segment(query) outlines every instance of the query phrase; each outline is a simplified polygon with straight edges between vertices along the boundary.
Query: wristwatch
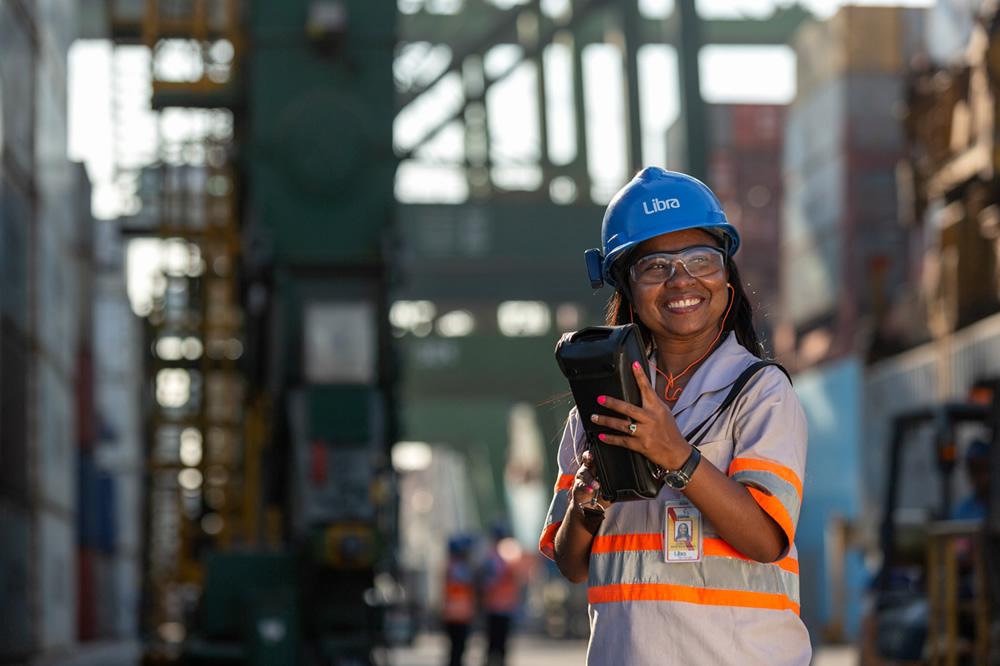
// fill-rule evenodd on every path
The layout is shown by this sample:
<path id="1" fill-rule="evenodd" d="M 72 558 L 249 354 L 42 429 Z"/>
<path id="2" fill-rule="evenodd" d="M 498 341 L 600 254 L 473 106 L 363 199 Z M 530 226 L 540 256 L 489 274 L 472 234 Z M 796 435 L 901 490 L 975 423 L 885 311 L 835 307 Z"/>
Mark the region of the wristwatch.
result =
<path id="1" fill-rule="evenodd" d="M 683 490 L 689 482 L 691 477 L 701 460 L 702 456 L 697 447 L 692 447 L 692 452 L 680 469 L 676 470 L 668 470 L 654 465 L 653 477 L 662 480 L 666 485 L 677 490 Z"/>

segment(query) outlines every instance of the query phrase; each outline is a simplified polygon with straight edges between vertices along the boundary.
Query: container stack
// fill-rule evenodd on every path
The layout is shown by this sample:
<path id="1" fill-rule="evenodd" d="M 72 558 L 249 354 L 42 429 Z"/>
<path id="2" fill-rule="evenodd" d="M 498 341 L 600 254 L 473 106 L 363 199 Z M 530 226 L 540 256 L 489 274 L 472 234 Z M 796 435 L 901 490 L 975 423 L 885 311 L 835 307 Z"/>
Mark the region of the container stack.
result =
<path id="1" fill-rule="evenodd" d="M 772 349 L 774 313 L 777 306 L 780 266 L 775 256 L 780 240 L 780 215 L 782 200 L 781 156 L 786 109 L 785 105 L 763 104 L 709 105 L 709 147 L 708 170 L 709 185 L 720 199 L 729 221 L 738 228 L 741 236 L 741 249 L 736 257 L 744 284 L 749 285 L 749 294 L 756 311 L 756 326 L 766 347 Z"/>
<path id="2" fill-rule="evenodd" d="M 778 351 L 793 366 L 804 368 L 854 352 L 859 327 L 877 328 L 888 296 L 904 281 L 911 260 L 906 251 L 904 231 L 897 222 L 896 169 L 905 152 L 900 114 L 904 83 L 900 73 L 921 48 L 924 13 L 915 9 L 844 6 L 829 21 L 806 24 L 797 32 L 793 44 L 798 61 L 796 98 L 789 109 L 783 157 L 785 202 L 782 220 L 781 265 L 796 280 L 784 283 L 781 295 L 782 320 L 786 325 Z"/>

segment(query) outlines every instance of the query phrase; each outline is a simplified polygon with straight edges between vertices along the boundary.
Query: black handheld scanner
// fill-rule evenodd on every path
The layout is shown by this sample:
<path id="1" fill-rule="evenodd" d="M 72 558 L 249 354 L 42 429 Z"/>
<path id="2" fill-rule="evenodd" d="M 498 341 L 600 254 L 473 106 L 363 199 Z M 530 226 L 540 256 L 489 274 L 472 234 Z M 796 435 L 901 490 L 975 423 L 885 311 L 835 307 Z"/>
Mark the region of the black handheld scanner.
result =
<path id="1" fill-rule="evenodd" d="M 588 446 L 595 460 L 602 496 L 609 501 L 648 499 L 656 497 L 663 483 L 653 477 L 654 466 L 644 456 L 631 450 L 601 442 L 597 436 L 601 433 L 620 435 L 624 433 L 599 426 L 591 421 L 591 414 L 596 413 L 622 418 L 622 415 L 598 404 L 597 398 L 602 395 L 614 397 L 641 406 L 641 396 L 631 366 L 637 360 L 648 375 L 649 367 L 639 329 L 634 323 L 621 326 L 604 326 L 583 328 L 558 344 L 555 355 L 559 367 L 568 380 L 580 415 Z"/>

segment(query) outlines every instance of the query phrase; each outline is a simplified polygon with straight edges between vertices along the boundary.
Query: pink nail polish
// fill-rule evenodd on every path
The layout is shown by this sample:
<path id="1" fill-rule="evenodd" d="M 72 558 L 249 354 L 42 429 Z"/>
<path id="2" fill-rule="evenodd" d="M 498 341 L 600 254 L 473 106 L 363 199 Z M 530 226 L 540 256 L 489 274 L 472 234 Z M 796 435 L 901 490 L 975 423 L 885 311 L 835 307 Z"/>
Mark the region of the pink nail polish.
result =
<path id="1" fill-rule="evenodd" d="M 604 441 L 605 441 L 606 437 L 606 435 L 602 433 L 598 435 L 599 440 Z"/>
<path id="2" fill-rule="evenodd" d="M 605 404 L 606 400 L 607 400 L 606 396 L 602 396 L 597 397 L 597 402 L 602 405 Z"/>
<path id="3" fill-rule="evenodd" d="M 636 362 L 633 362 L 633 368 L 638 369 L 642 368 L 641 367 L 640 363 L 638 361 L 634 361 Z"/>

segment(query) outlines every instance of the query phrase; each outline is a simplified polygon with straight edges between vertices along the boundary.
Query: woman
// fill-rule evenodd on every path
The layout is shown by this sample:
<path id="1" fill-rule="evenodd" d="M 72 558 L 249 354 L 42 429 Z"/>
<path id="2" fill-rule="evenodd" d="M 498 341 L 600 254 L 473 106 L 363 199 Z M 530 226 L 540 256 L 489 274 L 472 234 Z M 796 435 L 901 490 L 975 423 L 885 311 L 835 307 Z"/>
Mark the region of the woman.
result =
<path id="1" fill-rule="evenodd" d="M 687 522 L 683 522 L 678 524 L 675 534 L 675 540 L 679 542 L 691 542 L 691 535 L 690 530 Z"/>
<path id="2" fill-rule="evenodd" d="M 786 375 L 777 367 L 765 367 L 751 378 L 732 405 L 710 424 L 697 449 L 684 438 L 687 431 L 707 418 L 724 399 L 740 374 L 763 354 L 752 321 L 752 310 L 732 258 L 741 241 L 710 189 L 689 176 L 650 167 L 640 172 L 609 204 L 602 227 L 603 254 L 599 277 L 617 289 L 609 301 L 608 325 L 637 323 L 647 344 L 651 369 L 648 377 L 636 364 L 632 369 L 641 390 L 641 407 L 601 395 L 597 401 L 621 416 L 595 416 L 594 422 L 618 434 L 600 436 L 605 443 L 638 451 L 656 465 L 656 475 L 667 481 L 655 500 L 609 503 L 599 496 L 599 484 L 576 407 L 571 412 L 559 450 L 560 475 L 539 547 L 571 582 L 587 581 L 591 630 L 588 664 L 809 664 L 811 651 L 808 635 L 799 617 L 797 553 L 794 544 L 806 455 L 806 421 Z M 664 545 L 664 534 L 672 535 L 676 515 L 695 516 L 702 538 L 701 550 L 675 559 Z M 603 513 L 582 508 L 599 503 Z"/>

